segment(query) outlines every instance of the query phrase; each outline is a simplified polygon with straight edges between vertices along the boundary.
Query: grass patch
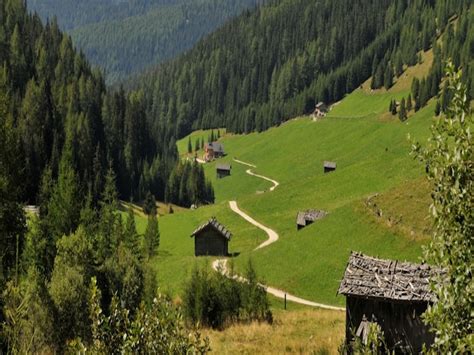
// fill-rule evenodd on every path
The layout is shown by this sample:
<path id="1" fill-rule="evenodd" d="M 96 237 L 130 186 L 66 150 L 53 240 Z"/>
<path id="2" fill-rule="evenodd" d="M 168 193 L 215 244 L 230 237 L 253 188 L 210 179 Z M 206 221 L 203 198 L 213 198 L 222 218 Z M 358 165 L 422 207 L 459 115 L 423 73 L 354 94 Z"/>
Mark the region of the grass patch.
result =
<path id="1" fill-rule="evenodd" d="M 345 314 L 341 312 L 336 312 L 312 309 L 301 309 L 289 312 L 280 310 L 274 312 L 275 322 L 271 325 L 264 323 L 257 323 L 234 325 L 223 331 L 203 330 L 204 335 L 208 336 L 211 342 L 211 352 L 218 354 L 243 354 L 260 353 L 264 354 L 283 353 L 294 353 L 335 354 L 344 337 L 344 329 Z"/>

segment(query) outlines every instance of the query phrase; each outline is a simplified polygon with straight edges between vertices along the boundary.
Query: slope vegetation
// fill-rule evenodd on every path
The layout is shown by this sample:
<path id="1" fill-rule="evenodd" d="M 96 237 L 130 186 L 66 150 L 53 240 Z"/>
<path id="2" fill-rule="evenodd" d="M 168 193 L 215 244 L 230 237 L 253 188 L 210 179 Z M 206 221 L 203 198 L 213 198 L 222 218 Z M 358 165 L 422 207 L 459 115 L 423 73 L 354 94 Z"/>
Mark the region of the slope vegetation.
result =
<path id="1" fill-rule="evenodd" d="M 131 75 L 142 71 L 146 68 L 170 59 L 190 48 L 200 39 L 221 25 L 229 18 L 239 14 L 244 10 L 253 7 L 261 1 L 251 0 L 226 1 L 220 0 L 143 0 L 121 1 L 114 0 L 98 1 L 94 0 L 80 1 L 69 1 L 59 0 L 38 1 L 34 0 L 29 2 L 29 8 L 38 11 L 43 18 L 57 16 L 59 24 L 71 34 L 75 43 L 84 51 L 90 61 L 104 69 L 109 83 L 114 83 Z"/>
<path id="2" fill-rule="evenodd" d="M 423 168 L 409 156 L 410 144 L 407 135 L 423 141 L 427 138 L 434 111 L 434 101 L 416 113 L 411 113 L 407 122 L 401 122 L 396 115 L 384 118 L 390 100 L 399 95 L 407 95 L 407 91 L 399 90 L 368 93 L 359 88 L 339 103 L 340 110 L 349 111 L 343 107 L 353 107 L 353 116 L 333 110 L 329 116 L 317 122 L 301 117 L 262 133 L 243 135 L 227 134 L 221 139 L 229 156 L 204 166 L 209 179 L 215 179 L 215 165 L 225 161 L 232 164 L 232 176 L 214 181 L 217 204 L 190 211 L 165 216 L 160 219 L 162 243 L 156 263 L 160 285 L 178 296 L 187 272 L 197 260 L 193 256 L 193 243 L 189 235 L 197 225 L 214 215 L 234 233 L 229 252 L 239 254 L 233 261 L 237 271 L 251 258 L 265 283 L 312 301 L 342 306 L 345 300 L 335 294 L 351 249 L 382 257 L 419 261 L 421 254 L 421 247 L 427 240 L 427 227 L 412 227 L 427 215 L 420 213 L 392 224 L 377 215 L 367 203 L 368 198 L 377 194 L 382 209 L 398 216 L 413 211 L 427 210 L 426 185 L 418 183 L 423 175 Z M 253 250 L 268 237 L 263 231 L 248 223 L 232 212 L 228 205 L 229 200 L 236 200 L 245 213 L 278 233 L 279 240 L 265 248 Z M 300 231 L 296 230 L 296 213 L 311 208 L 329 211 L 328 216 Z M 273 183 L 246 174 L 247 166 L 235 162 L 234 158 L 257 165 L 251 171 L 264 176 L 269 176 L 281 184 L 273 192 L 266 193 Z M 324 174 L 322 165 L 325 160 L 337 161 L 338 168 L 334 173 Z M 206 136 L 206 132 L 199 132 L 191 138 Z M 408 187 L 413 193 L 399 194 Z M 186 137 L 177 146 L 185 147 Z"/>

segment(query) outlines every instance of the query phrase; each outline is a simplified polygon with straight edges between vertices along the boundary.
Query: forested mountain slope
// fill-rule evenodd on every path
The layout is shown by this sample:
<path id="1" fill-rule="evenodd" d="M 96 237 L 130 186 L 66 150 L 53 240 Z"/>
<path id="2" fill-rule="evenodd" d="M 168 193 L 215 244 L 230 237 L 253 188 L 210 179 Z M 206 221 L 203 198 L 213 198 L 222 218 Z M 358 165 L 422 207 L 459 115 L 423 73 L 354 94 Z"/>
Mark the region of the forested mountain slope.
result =
<path id="1" fill-rule="evenodd" d="M 468 65 L 473 61 L 474 22 L 471 1 L 465 0 L 416 1 L 396 0 L 347 1 L 343 0 L 282 0 L 272 2 L 252 12 L 247 12 L 198 43 L 195 48 L 175 60 L 158 67 L 152 76 L 148 73 L 133 83 L 144 89 L 147 97 L 147 109 L 150 116 L 169 125 L 174 124 L 176 135 L 181 136 L 194 129 L 223 126 L 233 132 L 246 132 L 265 129 L 297 115 L 310 112 L 318 101 L 334 103 L 372 76 L 372 88 L 389 87 L 408 65 L 413 65 L 419 60 L 418 51 L 433 47 L 435 54 L 433 67 L 423 84 L 420 97 L 416 98 L 421 105 L 437 93 L 442 74 L 443 61 L 451 55 L 456 65 L 465 66 L 464 78 L 473 94 L 473 65 Z M 441 42 L 439 37 L 446 32 Z"/>
<path id="2" fill-rule="evenodd" d="M 217 0 L 104 0 L 100 1 L 90 0 L 73 1 L 51 0 L 44 1 L 34 0 L 29 2 L 31 9 L 37 11 L 43 19 L 57 17 L 59 25 L 71 34 L 74 42 L 84 51 L 91 63 L 99 66 L 105 70 L 107 82 L 113 83 L 130 75 L 139 72 L 148 67 L 170 59 L 190 48 L 201 38 L 225 22 L 228 18 L 240 14 L 243 10 L 254 7 L 264 0 L 237 0 L 233 1 Z"/>
<path id="3" fill-rule="evenodd" d="M 1 128 L 12 138 L 9 147 L 15 160 L 7 159 L 6 173 L 15 172 L 18 176 L 14 179 L 19 201 L 34 203 L 42 199 L 38 194 L 42 180 L 60 181 L 66 174 L 71 180 L 65 182 L 77 184 L 78 204 L 89 192 L 94 204 L 102 194 L 107 169 L 111 166 L 117 176 L 117 185 L 121 197 L 142 199 L 149 190 L 163 199 L 167 179 L 174 169 L 178 159 L 173 133 L 163 130 L 153 129 L 145 114 L 143 95 L 139 93 L 108 92 L 101 73 L 93 70 L 83 54 L 76 51 L 69 36 L 63 34 L 55 23 L 43 25 L 38 16 L 28 14 L 21 0 L 7 0 L 1 2 L 0 35 L 0 91 L 2 106 Z M 198 191 L 211 190 L 201 178 L 199 187 L 184 189 L 183 194 L 194 200 Z M 192 170 L 195 183 L 203 173 L 200 169 L 180 165 L 180 171 Z M 80 208 L 75 207 L 77 216 Z"/>

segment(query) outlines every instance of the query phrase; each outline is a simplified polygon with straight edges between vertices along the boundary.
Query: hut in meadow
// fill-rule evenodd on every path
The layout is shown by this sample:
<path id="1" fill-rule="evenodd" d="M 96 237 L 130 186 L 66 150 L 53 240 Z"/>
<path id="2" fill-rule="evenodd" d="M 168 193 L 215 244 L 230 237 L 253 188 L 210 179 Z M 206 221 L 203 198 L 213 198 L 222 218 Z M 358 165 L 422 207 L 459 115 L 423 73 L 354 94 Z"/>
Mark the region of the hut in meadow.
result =
<path id="1" fill-rule="evenodd" d="M 231 175 L 231 165 L 229 164 L 217 164 L 216 169 L 217 178 L 220 179 Z"/>
<path id="2" fill-rule="evenodd" d="M 194 231 L 190 237 L 194 237 L 195 251 L 195 256 L 228 256 L 228 243 L 233 235 L 213 217 Z"/>
<path id="3" fill-rule="evenodd" d="M 213 142 L 209 143 L 206 143 L 204 149 L 205 153 L 204 154 L 204 160 L 207 162 L 211 161 L 218 158 L 222 157 L 226 155 L 225 152 L 223 144 L 219 142 Z"/>
<path id="4" fill-rule="evenodd" d="M 324 161 L 323 165 L 324 169 L 324 173 L 328 173 L 336 170 L 337 166 L 336 162 L 326 161 Z"/>
<path id="5" fill-rule="evenodd" d="M 346 344 L 350 344 L 354 336 L 360 336 L 363 342 L 367 340 L 367 333 L 370 323 L 377 323 L 383 332 L 386 344 L 389 350 L 398 353 L 420 353 L 424 344 L 429 347 L 432 343 L 434 338 L 428 327 L 423 323 L 421 316 L 426 310 L 429 304 L 435 301 L 434 296 L 430 289 L 429 282 L 430 278 L 440 273 L 440 270 L 426 264 L 419 264 L 379 259 L 353 252 L 351 255 L 339 288 L 338 293 L 346 296 Z"/>
<path id="6" fill-rule="evenodd" d="M 312 210 L 308 210 L 304 211 L 298 212 L 296 220 L 297 230 L 299 230 L 313 223 L 318 220 L 319 220 L 323 218 L 328 214 L 324 211 Z"/>
<path id="7" fill-rule="evenodd" d="M 322 117 L 326 116 L 327 112 L 328 114 L 328 109 L 327 105 L 323 102 L 319 102 L 315 107 L 315 109 L 313 112 L 312 116 L 314 121 L 315 121 Z"/>

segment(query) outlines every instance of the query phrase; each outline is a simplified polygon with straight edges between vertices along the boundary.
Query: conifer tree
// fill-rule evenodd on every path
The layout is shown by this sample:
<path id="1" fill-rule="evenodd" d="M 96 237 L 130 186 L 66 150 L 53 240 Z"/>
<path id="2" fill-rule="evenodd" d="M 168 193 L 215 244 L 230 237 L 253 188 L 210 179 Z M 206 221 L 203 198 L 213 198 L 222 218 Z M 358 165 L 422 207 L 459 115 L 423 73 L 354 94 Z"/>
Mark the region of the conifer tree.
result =
<path id="1" fill-rule="evenodd" d="M 160 242 L 160 235 L 158 221 L 156 215 L 149 215 L 146 230 L 144 236 L 144 253 L 146 258 L 150 258 L 156 255 L 156 251 L 159 246 Z"/>
<path id="2" fill-rule="evenodd" d="M 391 111 L 392 115 L 396 115 L 397 113 L 397 104 L 395 100 L 392 100 L 392 104 Z"/>
<path id="3" fill-rule="evenodd" d="M 406 107 L 405 98 L 402 98 L 400 106 L 399 114 L 399 118 L 402 122 L 406 120 L 407 118 Z"/>
<path id="4" fill-rule="evenodd" d="M 193 153 L 192 152 L 192 148 L 191 137 L 189 137 L 188 140 L 188 144 L 187 149 L 189 154 Z"/>
<path id="5" fill-rule="evenodd" d="M 407 112 L 411 111 L 412 109 L 412 101 L 411 94 L 409 94 L 407 99 L 406 106 Z"/>
<path id="6" fill-rule="evenodd" d="M 140 255 L 139 244 L 139 239 L 138 241 L 139 236 L 137 232 L 134 212 L 133 212 L 132 208 L 129 208 L 127 217 L 125 222 L 124 235 L 124 244 L 132 253 L 134 255 L 138 257 Z"/>
<path id="7" fill-rule="evenodd" d="M 391 63 L 389 63 L 386 67 L 384 75 L 384 86 L 387 90 L 391 88 L 393 84 L 393 71 Z"/>

